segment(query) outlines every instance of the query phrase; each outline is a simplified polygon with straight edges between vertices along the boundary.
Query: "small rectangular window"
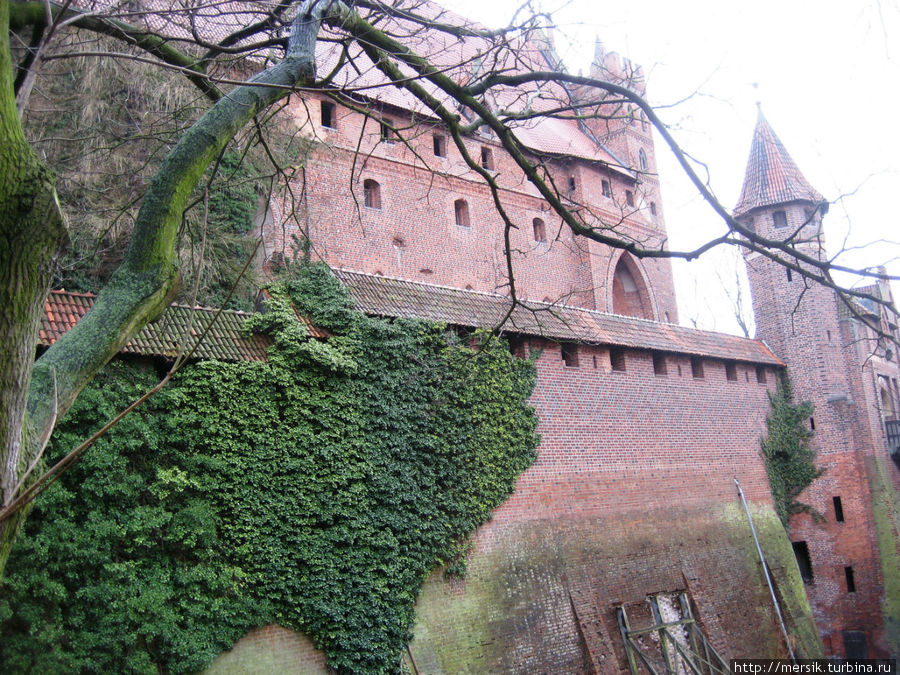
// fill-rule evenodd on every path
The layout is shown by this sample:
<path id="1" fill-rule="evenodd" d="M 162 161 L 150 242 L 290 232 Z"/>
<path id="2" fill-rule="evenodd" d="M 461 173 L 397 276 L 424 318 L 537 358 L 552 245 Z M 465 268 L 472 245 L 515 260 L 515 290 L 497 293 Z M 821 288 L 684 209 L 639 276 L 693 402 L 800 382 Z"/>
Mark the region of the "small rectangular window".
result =
<path id="1" fill-rule="evenodd" d="M 833 496 L 833 505 L 835 514 L 835 518 L 836 522 L 844 522 L 844 515 L 841 498 L 840 496 Z"/>
<path id="2" fill-rule="evenodd" d="M 575 192 L 577 185 L 576 178 L 573 176 L 569 176 L 568 179 L 568 188 L 570 192 Z"/>
<path id="3" fill-rule="evenodd" d="M 852 593 L 856 592 L 854 573 L 852 566 L 845 566 L 844 570 L 847 587 L 847 592 Z"/>
<path id="4" fill-rule="evenodd" d="M 764 366 L 756 366 L 756 372 L 757 382 L 764 385 L 767 381 L 766 370 Z"/>
<path id="5" fill-rule="evenodd" d="M 782 210 L 773 212 L 773 221 L 774 227 L 779 228 L 787 227 L 786 212 Z"/>
<path id="6" fill-rule="evenodd" d="M 806 583 L 811 583 L 813 579 L 813 573 L 811 565 L 811 561 L 807 544 L 805 541 L 792 542 L 792 546 L 798 565 L 802 580 Z"/>
<path id="7" fill-rule="evenodd" d="M 650 209 L 651 215 L 655 217 L 657 214 L 657 208 L 655 202 L 651 202 L 650 205 Z"/>
<path id="8" fill-rule="evenodd" d="M 446 157 L 446 137 L 440 134 L 433 134 L 433 154 L 438 157 Z"/>
<path id="9" fill-rule="evenodd" d="M 611 368 L 614 371 L 624 372 L 626 369 L 626 362 L 624 349 L 618 348 L 610 348 L 610 353 L 609 351 Z"/>
<path id="10" fill-rule="evenodd" d="M 561 343 L 561 357 L 567 367 L 578 367 L 579 363 L 578 345 L 571 343 Z"/>
<path id="11" fill-rule="evenodd" d="M 704 377 L 703 359 L 700 357 L 691 357 L 691 366 L 692 376 L 697 379 L 703 379 Z"/>
<path id="12" fill-rule="evenodd" d="M 394 128 L 393 123 L 390 119 L 384 118 L 380 121 L 380 135 L 381 141 L 388 143 L 392 143 L 397 140 L 398 136 Z"/>
<path id="13" fill-rule="evenodd" d="M 737 381 L 737 368 L 735 362 L 726 361 L 725 363 L 726 379 L 729 381 Z"/>
<path id="14" fill-rule="evenodd" d="M 665 355 L 661 353 L 652 353 L 653 362 L 654 374 L 658 376 L 663 376 L 667 374 L 667 367 Z"/>
<path id="15" fill-rule="evenodd" d="M 320 119 L 322 127 L 331 128 L 335 128 L 335 113 L 336 111 L 335 104 L 329 101 L 321 101 L 320 110 Z"/>
<path id="16" fill-rule="evenodd" d="M 630 190 L 626 190 L 625 193 L 627 206 L 633 207 L 635 203 L 634 198 L 634 193 Z"/>
<path id="17" fill-rule="evenodd" d="M 612 192 L 610 182 L 607 180 L 602 180 L 601 184 L 602 188 L 602 193 L 603 197 L 610 198 L 612 197 Z"/>
<path id="18" fill-rule="evenodd" d="M 849 660 L 854 659 L 868 659 L 868 653 L 865 632 L 856 630 L 850 630 L 846 631 L 842 631 L 844 644 L 845 658 Z"/>
<path id="19" fill-rule="evenodd" d="M 490 170 L 494 170 L 494 163 L 491 149 L 485 146 L 481 146 L 481 165 L 483 169 Z"/>

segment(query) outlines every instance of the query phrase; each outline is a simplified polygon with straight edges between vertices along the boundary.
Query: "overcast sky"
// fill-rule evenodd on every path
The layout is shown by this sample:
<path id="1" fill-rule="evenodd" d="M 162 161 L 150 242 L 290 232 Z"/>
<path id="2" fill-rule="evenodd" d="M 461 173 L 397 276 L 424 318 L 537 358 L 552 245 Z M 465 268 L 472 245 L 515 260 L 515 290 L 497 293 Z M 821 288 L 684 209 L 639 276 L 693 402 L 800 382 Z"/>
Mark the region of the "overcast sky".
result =
<path id="1" fill-rule="evenodd" d="M 664 120 L 673 127 L 682 146 L 709 167 L 711 187 L 725 205 L 732 208 L 739 194 L 756 116 L 756 101 L 760 101 L 765 115 L 807 178 L 833 205 L 825 221 L 827 246 L 831 255 L 852 247 L 839 260 L 858 267 L 887 263 L 890 273 L 900 274 L 900 247 L 879 243 L 862 250 L 855 248 L 883 240 L 900 241 L 898 206 L 900 184 L 900 0 L 756 0 L 752 3 L 717 0 L 628 0 L 617 2 L 590 0 L 538 0 L 532 4 L 553 13 L 557 27 L 556 45 L 571 72 L 587 71 L 596 35 L 607 47 L 645 66 L 650 102 L 657 106 L 679 105 L 659 110 Z M 717 291 L 716 268 L 733 287 L 733 254 L 720 254 L 695 263 L 677 265 L 676 280 L 682 324 L 695 317 L 701 327 L 737 332 L 728 304 Z M 722 231 L 723 227 L 708 207 L 703 206 L 656 138 L 670 248 L 688 248 Z M 506 25 L 519 3 L 511 0 L 442 0 L 443 6 L 492 26 Z"/>

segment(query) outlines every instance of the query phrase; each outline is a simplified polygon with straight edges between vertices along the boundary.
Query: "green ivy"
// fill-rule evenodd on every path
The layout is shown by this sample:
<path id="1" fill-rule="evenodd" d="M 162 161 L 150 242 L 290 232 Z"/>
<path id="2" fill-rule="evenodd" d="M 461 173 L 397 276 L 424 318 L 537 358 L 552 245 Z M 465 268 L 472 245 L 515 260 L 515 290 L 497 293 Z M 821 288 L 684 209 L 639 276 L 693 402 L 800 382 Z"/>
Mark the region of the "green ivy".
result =
<path id="1" fill-rule="evenodd" d="M 762 448 L 777 513 L 786 528 L 791 515 L 802 512 L 811 512 L 811 507 L 796 500 L 802 491 L 823 473 L 815 464 L 815 454 L 808 444 L 813 433 L 806 425 L 813 412 L 813 405 L 808 402 L 797 404 L 793 402 L 792 386 L 789 379 L 785 374 L 774 393 L 769 393 L 771 411 L 767 419 L 767 436 L 762 442 Z"/>
<path id="2" fill-rule="evenodd" d="M 201 363 L 182 371 L 174 382 L 117 427 L 39 499 L 9 563 L 0 596 L 0 670 L 7 672 L 197 672 L 254 626 L 276 623 L 305 632 L 328 656 L 330 666 L 343 673 L 396 673 L 414 620 L 413 607 L 422 582 L 437 565 L 452 564 L 458 573 L 467 537 L 509 496 L 517 477 L 536 457 L 535 415 L 526 402 L 534 383 L 534 363 L 514 358 L 501 340 L 486 335 L 475 350 L 439 325 L 416 320 L 374 320 L 352 309 L 348 294 L 322 265 L 313 265 L 273 289 L 269 312 L 253 320 L 276 340 L 268 363 Z M 153 371 L 119 360 L 85 392 L 59 427 L 49 452 L 57 458 L 156 380 Z M 310 340 L 287 300 L 334 334 L 326 341 Z"/>

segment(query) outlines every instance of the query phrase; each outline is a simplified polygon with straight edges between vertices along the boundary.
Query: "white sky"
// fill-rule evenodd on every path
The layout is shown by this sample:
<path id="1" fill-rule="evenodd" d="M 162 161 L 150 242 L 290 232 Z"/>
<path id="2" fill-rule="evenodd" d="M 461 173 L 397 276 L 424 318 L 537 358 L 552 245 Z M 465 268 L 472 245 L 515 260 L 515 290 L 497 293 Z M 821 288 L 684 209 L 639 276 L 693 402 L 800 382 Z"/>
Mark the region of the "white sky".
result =
<path id="1" fill-rule="evenodd" d="M 534 0 L 533 5 L 554 15 L 557 47 L 571 72 L 587 71 L 596 35 L 608 48 L 643 65 L 648 81 L 648 97 L 655 106 L 677 105 L 659 111 L 684 149 L 709 167 L 710 185 L 727 208 L 734 206 L 739 193 L 756 118 L 756 101 L 808 180 L 830 201 L 838 200 L 825 220 L 826 244 L 831 254 L 853 247 L 838 260 L 857 267 L 887 264 L 890 273 L 900 275 L 900 247 L 882 241 L 900 241 L 897 201 L 900 191 L 900 0 L 627 0 L 599 2 L 595 0 Z M 738 331 L 715 271 L 733 288 L 735 254 L 725 252 L 688 264 L 675 264 L 681 323 L 731 332 Z M 721 232 L 724 227 L 694 192 L 658 139 L 656 144 L 670 248 L 688 248 Z M 440 0 L 445 7 L 490 26 L 506 25 L 521 2 L 508 0 Z"/>

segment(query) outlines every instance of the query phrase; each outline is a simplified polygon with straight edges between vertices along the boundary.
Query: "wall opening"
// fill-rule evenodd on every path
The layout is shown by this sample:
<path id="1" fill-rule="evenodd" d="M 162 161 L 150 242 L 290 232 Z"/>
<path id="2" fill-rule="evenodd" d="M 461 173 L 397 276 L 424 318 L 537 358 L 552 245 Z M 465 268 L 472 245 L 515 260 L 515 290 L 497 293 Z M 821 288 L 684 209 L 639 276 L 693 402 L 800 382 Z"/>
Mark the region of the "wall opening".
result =
<path id="1" fill-rule="evenodd" d="M 613 280 L 613 312 L 617 314 L 648 319 L 653 318 L 648 290 L 638 269 L 627 254 L 623 254 L 620 258 L 615 269 Z"/>
<path id="2" fill-rule="evenodd" d="M 494 170 L 494 162 L 492 153 L 491 149 L 485 146 L 481 146 L 481 164 L 482 168 L 492 171 Z"/>
<path id="3" fill-rule="evenodd" d="M 811 583 L 813 580 L 813 572 L 808 547 L 806 541 L 792 542 L 792 546 L 802 579 L 806 583 Z"/>
<path id="4" fill-rule="evenodd" d="M 566 367 L 578 367 L 579 363 L 578 345 L 571 343 L 561 343 L 561 357 L 564 362 Z"/>
<path id="5" fill-rule="evenodd" d="M 653 352 L 653 364 L 654 374 L 658 376 L 663 376 L 667 374 L 667 367 L 665 355 L 661 353 L 657 353 Z"/>
<path id="6" fill-rule="evenodd" d="M 364 192 L 364 206 L 373 209 L 381 209 L 382 204 L 381 197 L 380 186 L 378 182 L 372 179 L 366 179 L 363 184 Z"/>
<path id="7" fill-rule="evenodd" d="M 846 631 L 842 631 L 845 655 L 845 659 L 868 659 L 868 652 L 865 634 L 863 631 L 850 630 Z"/>
<path id="8" fill-rule="evenodd" d="M 336 109 L 335 104 L 329 101 L 321 101 L 320 108 L 320 122 L 322 127 L 331 128 L 336 128 Z"/>
<path id="9" fill-rule="evenodd" d="M 852 566 L 845 566 L 844 569 L 847 588 L 847 593 L 855 593 L 856 589 L 854 571 Z"/>
<path id="10" fill-rule="evenodd" d="M 533 234 L 535 242 L 546 242 L 546 231 L 545 224 L 543 220 L 539 218 L 533 218 Z"/>
<path id="11" fill-rule="evenodd" d="M 384 117 L 380 122 L 380 138 L 382 142 L 392 143 L 398 139 L 398 134 L 394 128 L 392 120 Z"/>
<path id="12" fill-rule="evenodd" d="M 609 351 L 611 370 L 622 372 L 626 371 L 626 366 L 625 351 L 620 348 L 612 347 Z"/>
<path id="13" fill-rule="evenodd" d="M 468 204 L 465 200 L 459 199 L 454 202 L 455 220 L 456 226 L 470 228 L 470 221 Z"/>
<path id="14" fill-rule="evenodd" d="M 840 496 L 833 496 L 833 506 L 835 514 L 835 518 L 836 522 L 844 522 L 844 515 L 841 498 Z"/>
<path id="15" fill-rule="evenodd" d="M 766 370 L 764 366 L 756 366 L 756 374 L 757 382 L 764 385 L 767 381 Z"/>
<path id="16" fill-rule="evenodd" d="M 433 134 L 433 154 L 438 157 L 446 157 L 446 137 L 440 134 Z"/>
<path id="17" fill-rule="evenodd" d="M 726 361 L 725 363 L 726 379 L 729 381 L 736 381 L 738 376 L 737 375 L 737 367 L 734 362 Z"/>
<path id="18" fill-rule="evenodd" d="M 691 365 L 692 376 L 696 379 L 704 379 L 704 370 L 703 359 L 700 357 L 691 357 L 690 361 Z"/>

